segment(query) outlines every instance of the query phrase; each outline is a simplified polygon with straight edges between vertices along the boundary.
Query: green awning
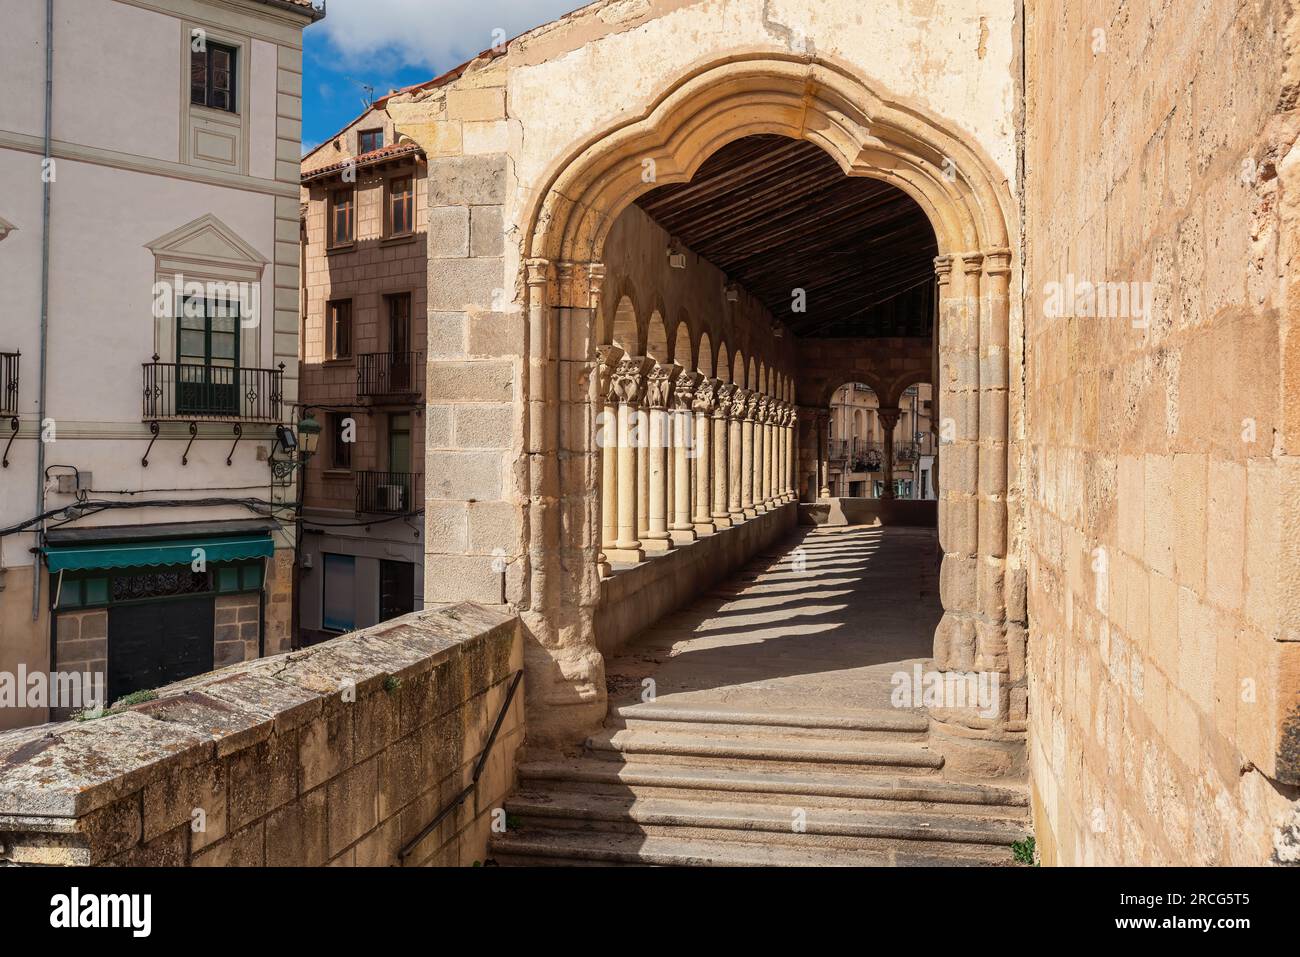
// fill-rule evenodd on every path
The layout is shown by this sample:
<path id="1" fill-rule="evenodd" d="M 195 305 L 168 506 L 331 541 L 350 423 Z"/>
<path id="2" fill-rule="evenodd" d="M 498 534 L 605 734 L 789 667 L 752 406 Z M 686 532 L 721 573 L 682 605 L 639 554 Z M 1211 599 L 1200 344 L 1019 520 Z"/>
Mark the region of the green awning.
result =
<path id="1" fill-rule="evenodd" d="M 205 561 L 209 563 L 225 562 L 270 557 L 275 551 L 270 535 L 209 538 L 172 539 L 109 544 L 85 545 L 78 547 L 46 547 L 44 551 L 49 571 L 81 570 L 178 565 L 189 565 L 194 561 L 196 548 L 203 548 Z"/>

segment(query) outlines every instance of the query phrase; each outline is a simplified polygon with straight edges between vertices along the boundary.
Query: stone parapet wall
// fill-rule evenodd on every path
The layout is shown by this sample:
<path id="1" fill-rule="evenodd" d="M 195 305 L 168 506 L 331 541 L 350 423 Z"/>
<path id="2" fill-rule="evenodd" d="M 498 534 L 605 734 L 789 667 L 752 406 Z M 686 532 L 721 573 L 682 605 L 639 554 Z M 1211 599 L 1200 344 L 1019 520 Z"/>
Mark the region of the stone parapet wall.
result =
<path id="1" fill-rule="evenodd" d="M 1298 539 L 1300 338 L 1296 326 L 1297 149 L 1296 54 L 1300 23 L 1292 6 L 1283 2 L 1105 5 L 1058 0 L 1028 6 L 1026 180 L 1027 509 L 1030 577 L 1030 758 L 1035 830 L 1044 864 L 1250 864 L 1300 862 L 1300 546 Z M 1092 310 L 1078 292 L 1084 283 L 1123 284 L 1131 307 L 1118 315 L 1109 290 Z M 1134 284 L 1149 289 L 1141 310 L 1131 308 Z"/>
<path id="2" fill-rule="evenodd" d="M 523 737 L 523 693 L 515 694 L 475 791 L 424 838 L 399 855 L 466 788 L 523 659 L 518 619 L 507 611 L 463 604 L 400 618 L 299 651 L 240 664 L 158 690 L 152 699 L 93 720 L 64 722 L 0 733 L 0 864 L 122 865 L 468 865 L 484 859 L 492 814 L 513 787 L 515 753 Z"/>
<path id="3" fill-rule="evenodd" d="M 735 572 L 754 556 L 793 533 L 796 526 L 798 505 L 787 503 L 745 522 L 702 537 L 693 542 L 656 555 L 638 565 L 622 567 L 601 581 L 601 604 L 596 616 L 596 637 L 599 650 L 606 656 L 616 654 L 636 635 L 663 617 L 708 591 L 710 587 Z"/>

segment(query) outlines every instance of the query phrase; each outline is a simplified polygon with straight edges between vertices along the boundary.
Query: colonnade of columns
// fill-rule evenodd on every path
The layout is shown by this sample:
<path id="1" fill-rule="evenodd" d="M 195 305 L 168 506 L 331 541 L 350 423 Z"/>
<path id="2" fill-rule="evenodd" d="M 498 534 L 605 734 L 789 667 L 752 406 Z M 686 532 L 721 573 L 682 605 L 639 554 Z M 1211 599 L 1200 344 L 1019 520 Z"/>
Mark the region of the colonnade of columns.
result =
<path id="1" fill-rule="evenodd" d="M 611 563 L 642 562 L 648 552 L 665 551 L 750 519 L 795 499 L 796 407 L 793 403 L 646 356 L 632 356 L 614 344 L 599 347 L 599 393 L 603 402 L 596 438 L 601 457 L 601 574 L 608 574 Z"/>

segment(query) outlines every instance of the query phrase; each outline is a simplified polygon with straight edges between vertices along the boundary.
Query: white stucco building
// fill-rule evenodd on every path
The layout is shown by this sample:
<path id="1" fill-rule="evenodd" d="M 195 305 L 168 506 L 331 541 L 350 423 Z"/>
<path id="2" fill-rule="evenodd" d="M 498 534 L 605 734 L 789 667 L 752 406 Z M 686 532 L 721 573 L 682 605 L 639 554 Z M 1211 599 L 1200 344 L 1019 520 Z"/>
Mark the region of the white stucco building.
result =
<path id="1" fill-rule="evenodd" d="M 299 173 L 303 28 L 324 14 L 303 0 L 0 0 L 0 182 L 0 352 L 5 352 L 0 517 L 0 675 L 52 670 L 104 673 L 109 696 L 142 690 L 220 665 L 288 648 L 294 535 L 292 470 L 271 465 L 287 455 L 276 439 L 278 425 L 292 425 L 297 392 Z M 49 709 L 31 698 L 0 705 L 0 729 L 47 719 Z"/>

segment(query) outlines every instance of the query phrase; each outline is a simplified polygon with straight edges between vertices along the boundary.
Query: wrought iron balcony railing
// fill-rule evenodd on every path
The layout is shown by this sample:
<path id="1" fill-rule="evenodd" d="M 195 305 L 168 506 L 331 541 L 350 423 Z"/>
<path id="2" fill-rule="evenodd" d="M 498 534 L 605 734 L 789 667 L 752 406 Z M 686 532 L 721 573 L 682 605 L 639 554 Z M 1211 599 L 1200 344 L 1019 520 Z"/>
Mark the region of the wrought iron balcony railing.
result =
<path id="1" fill-rule="evenodd" d="M 418 511 L 423 506 L 423 474 L 417 473 L 378 471 L 360 471 L 355 473 L 356 491 L 356 513 L 410 514 Z"/>
<path id="2" fill-rule="evenodd" d="M 0 416 L 10 417 L 18 415 L 19 401 L 19 375 L 20 353 L 6 353 L 0 352 Z"/>
<path id="3" fill-rule="evenodd" d="M 357 358 L 357 398 L 386 399 L 419 396 L 423 391 L 425 356 L 422 351 L 409 352 L 392 352 L 359 354 Z"/>
<path id="4" fill-rule="evenodd" d="M 284 363 L 273 369 L 186 363 L 163 363 L 155 356 L 154 361 L 143 364 L 143 420 L 148 421 L 169 419 L 191 421 L 203 420 L 278 423 L 282 421 Z"/>

